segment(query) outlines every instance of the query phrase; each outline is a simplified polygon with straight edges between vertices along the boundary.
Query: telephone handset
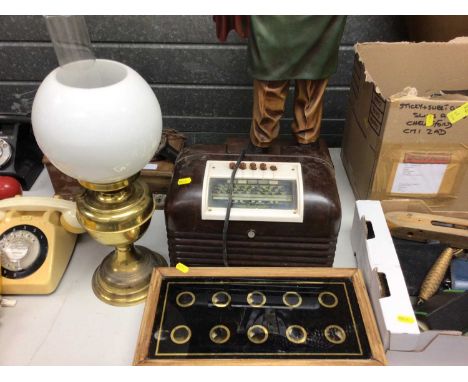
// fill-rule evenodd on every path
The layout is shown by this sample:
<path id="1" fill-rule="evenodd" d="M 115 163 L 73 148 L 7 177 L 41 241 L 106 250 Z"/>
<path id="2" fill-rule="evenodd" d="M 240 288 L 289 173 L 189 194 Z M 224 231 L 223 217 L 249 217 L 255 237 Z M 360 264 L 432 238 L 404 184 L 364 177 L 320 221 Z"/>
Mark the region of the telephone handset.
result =
<path id="1" fill-rule="evenodd" d="M 76 217 L 76 206 L 74 202 L 65 200 L 47 197 L 18 197 L 0 200 L 0 252 L 2 285 L 4 294 L 49 294 L 57 288 L 70 259 L 76 242 L 77 234 L 85 232 Z"/>

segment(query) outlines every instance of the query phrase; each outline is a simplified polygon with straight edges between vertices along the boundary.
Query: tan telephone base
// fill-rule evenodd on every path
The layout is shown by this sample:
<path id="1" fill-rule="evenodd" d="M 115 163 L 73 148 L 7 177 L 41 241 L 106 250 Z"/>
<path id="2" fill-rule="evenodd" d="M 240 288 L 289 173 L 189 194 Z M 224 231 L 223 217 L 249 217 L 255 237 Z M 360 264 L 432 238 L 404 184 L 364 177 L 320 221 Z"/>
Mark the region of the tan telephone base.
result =
<path id="1" fill-rule="evenodd" d="M 48 197 L 15 197 L 0 201 L 0 250 L 2 294 L 48 294 L 53 292 L 57 287 L 64 273 L 72 254 L 76 242 L 77 234 L 85 232 L 76 219 L 76 207 L 74 202 Z"/>

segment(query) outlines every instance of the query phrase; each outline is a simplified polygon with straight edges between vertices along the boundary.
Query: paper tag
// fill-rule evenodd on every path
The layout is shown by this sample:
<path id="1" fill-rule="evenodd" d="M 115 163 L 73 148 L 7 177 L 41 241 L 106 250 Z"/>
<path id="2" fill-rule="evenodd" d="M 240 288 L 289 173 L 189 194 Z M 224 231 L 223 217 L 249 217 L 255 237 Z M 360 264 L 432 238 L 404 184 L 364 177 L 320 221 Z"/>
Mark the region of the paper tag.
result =
<path id="1" fill-rule="evenodd" d="M 8 299 L 2 298 L 0 295 L 0 306 L 3 307 L 15 307 L 17 301 L 13 299 Z"/>
<path id="2" fill-rule="evenodd" d="M 185 177 L 187 178 L 182 178 L 178 179 L 178 183 L 179 187 L 181 185 L 185 185 L 191 183 L 191 181 L 192 181 L 190 177 Z"/>
<path id="3" fill-rule="evenodd" d="M 188 267 L 182 263 L 177 263 L 176 265 L 176 269 L 183 273 L 188 273 L 189 271 L 189 267 Z"/>
<path id="4" fill-rule="evenodd" d="M 429 152 L 406 152 L 403 161 L 404 163 L 423 164 L 448 164 L 451 162 L 452 154 L 448 152 L 435 152 L 437 153 Z"/>
<path id="5" fill-rule="evenodd" d="M 434 114 L 430 114 L 426 115 L 425 123 L 426 127 L 430 127 L 433 126 L 434 122 Z"/>
<path id="6" fill-rule="evenodd" d="M 143 167 L 143 170 L 156 170 L 158 168 L 158 164 L 153 163 L 149 163 Z"/>
<path id="7" fill-rule="evenodd" d="M 415 323 L 415 318 L 411 316 L 402 315 L 398 315 L 397 317 L 398 321 L 399 321 L 406 324 L 411 324 Z"/>
<path id="8" fill-rule="evenodd" d="M 392 193 L 413 194 L 437 194 L 443 179 L 445 172 L 447 168 L 447 164 L 436 164 L 404 163 L 399 163 L 397 169 L 391 191 Z"/>
<path id="9" fill-rule="evenodd" d="M 468 115 L 468 103 L 465 103 L 465 104 L 459 107 L 448 113 L 447 112 L 447 116 L 449 120 L 452 124 L 454 124 L 462 119 Z"/>

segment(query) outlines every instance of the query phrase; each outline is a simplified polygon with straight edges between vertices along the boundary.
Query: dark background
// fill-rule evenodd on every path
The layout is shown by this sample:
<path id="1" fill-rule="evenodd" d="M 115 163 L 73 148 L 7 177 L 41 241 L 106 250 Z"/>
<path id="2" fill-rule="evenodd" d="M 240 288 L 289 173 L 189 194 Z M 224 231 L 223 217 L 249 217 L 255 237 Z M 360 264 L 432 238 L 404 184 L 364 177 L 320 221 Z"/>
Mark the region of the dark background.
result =
<path id="1" fill-rule="evenodd" d="M 149 82 L 158 97 L 164 117 L 164 127 L 177 129 L 188 137 L 188 143 L 223 143 L 227 135 L 247 135 L 250 125 L 252 98 L 251 79 L 247 71 L 246 41 L 231 32 L 226 43 L 218 43 L 212 16 L 85 16 L 97 58 L 115 59 L 131 66 Z M 42 16 L 0 16 L 0 113 L 26 114 L 30 112 L 35 92 L 43 78 L 58 65 Z M 343 128 L 353 61 L 353 46 L 356 42 L 377 41 L 399 41 L 408 39 L 404 18 L 400 16 L 349 16 L 340 48 L 338 71 L 331 79 L 325 97 L 322 135 L 330 146 L 340 146 Z M 280 133 L 288 136 L 292 113 L 291 97 L 289 97 L 284 121 Z"/>

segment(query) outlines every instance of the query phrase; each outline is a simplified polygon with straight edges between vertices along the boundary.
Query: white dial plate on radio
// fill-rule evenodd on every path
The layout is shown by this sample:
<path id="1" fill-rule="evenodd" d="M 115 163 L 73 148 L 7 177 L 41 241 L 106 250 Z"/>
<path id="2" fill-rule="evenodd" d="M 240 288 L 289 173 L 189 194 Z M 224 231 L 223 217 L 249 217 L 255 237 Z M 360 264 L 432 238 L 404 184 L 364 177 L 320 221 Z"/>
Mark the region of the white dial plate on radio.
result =
<path id="1" fill-rule="evenodd" d="M 303 222 L 303 188 L 301 164 L 297 162 L 277 162 L 243 161 L 237 170 L 232 194 L 232 204 L 230 216 L 230 220 L 239 221 Z M 231 177 L 235 162 L 231 161 L 207 161 L 204 176 L 201 212 L 203 220 L 224 220 L 229 196 Z"/>

